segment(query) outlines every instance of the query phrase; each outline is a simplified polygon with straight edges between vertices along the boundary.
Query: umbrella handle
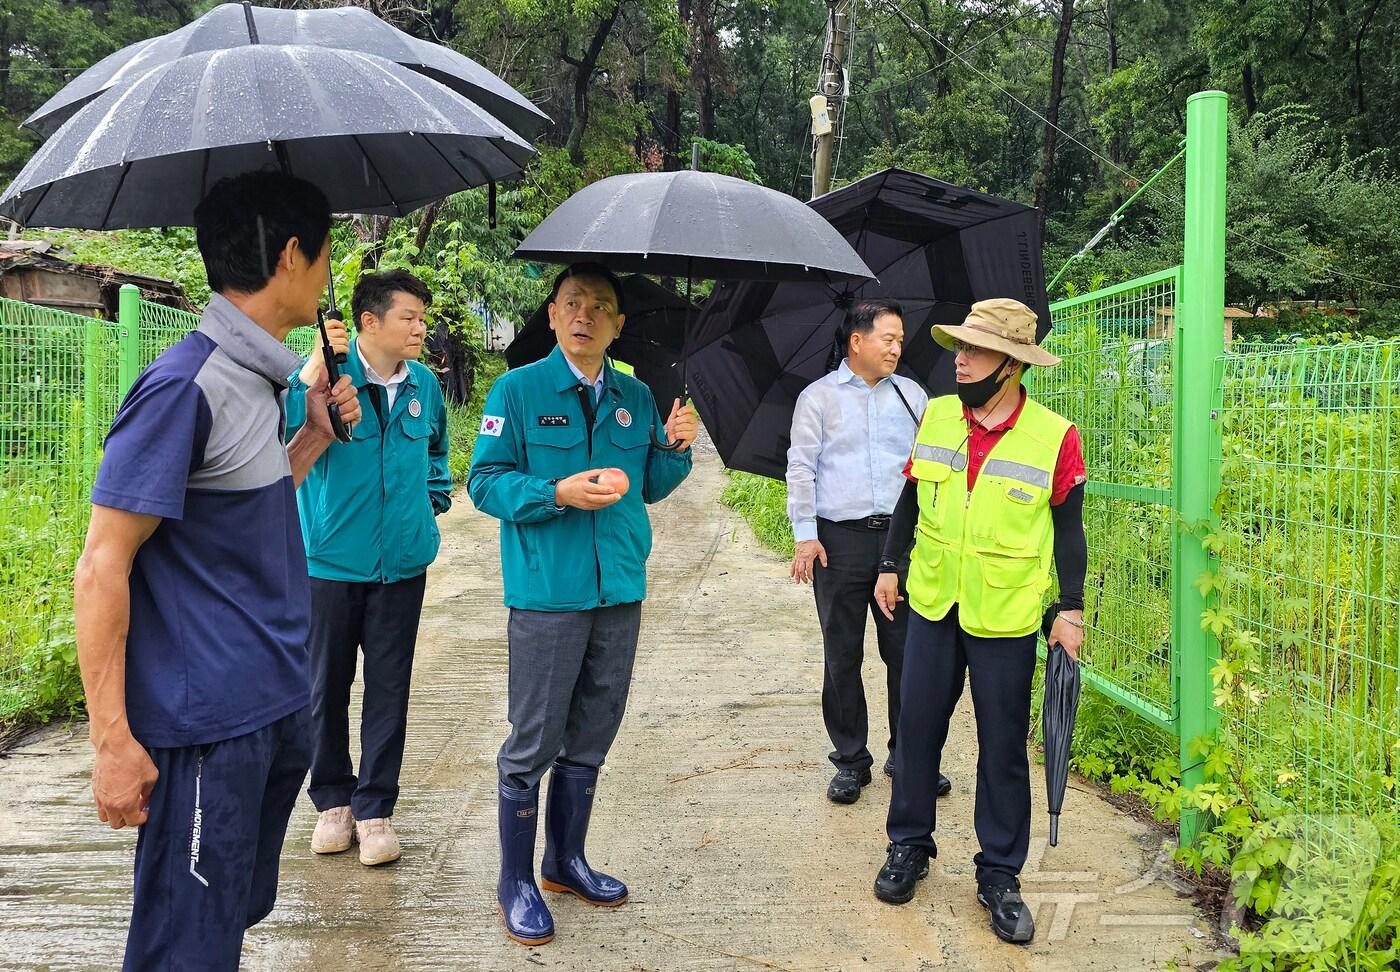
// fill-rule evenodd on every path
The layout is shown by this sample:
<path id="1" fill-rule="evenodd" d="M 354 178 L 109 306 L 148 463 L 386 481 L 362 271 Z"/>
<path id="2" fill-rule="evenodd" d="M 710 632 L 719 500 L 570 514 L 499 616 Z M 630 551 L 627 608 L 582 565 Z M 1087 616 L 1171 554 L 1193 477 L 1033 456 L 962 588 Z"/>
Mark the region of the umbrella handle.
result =
<path id="1" fill-rule="evenodd" d="M 675 452 L 680 450 L 682 446 L 680 442 L 674 443 L 663 441 L 658 437 L 654 426 L 649 428 L 649 433 L 653 447 L 668 452 Z M 686 391 L 682 392 L 681 401 L 684 406 L 690 404 L 690 397 Z"/>
<path id="2" fill-rule="evenodd" d="M 343 356 L 337 355 L 332 349 L 325 323 L 325 316 L 318 310 L 318 326 L 321 338 L 321 350 L 327 374 L 327 386 L 328 390 L 334 387 L 340 377 L 337 359 L 343 360 Z M 328 413 L 331 426 L 336 439 L 343 443 L 348 443 L 352 437 L 341 416 L 338 404 L 332 401 L 328 405 Z"/>

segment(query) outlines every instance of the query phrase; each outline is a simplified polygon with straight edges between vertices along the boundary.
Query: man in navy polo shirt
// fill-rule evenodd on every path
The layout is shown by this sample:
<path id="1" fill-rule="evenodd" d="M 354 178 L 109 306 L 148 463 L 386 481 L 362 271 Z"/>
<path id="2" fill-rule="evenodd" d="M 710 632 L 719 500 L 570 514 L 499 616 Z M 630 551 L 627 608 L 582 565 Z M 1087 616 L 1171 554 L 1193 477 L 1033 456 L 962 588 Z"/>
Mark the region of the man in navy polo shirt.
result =
<path id="1" fill-rule="evenodd" d="M 124 969 L 237 969 L 244 930 L 267 916 L 275 902 L 278 862 L 288 819 L 309 763 L 307 640 L 310 613 L 309 582 L 293 490 L 333 439 L 326 406 L 333 398 L 347 424 L 360 418 L 355 390 L 346 376 L 329 392 L 324 377 L 307 394 L 308 422 L 287 446 L 281 442 L 286 387 L 301 359 L 281 343 L 293 328 L 313 321 L 328 269 L 330 212 L 326 197 L 311 184 L 267 171 L 218 182 L 195 212 L 198 244 L 213 295 L 197 330 L 160 355 L 133 385 L 113 422 L 94 489 L 91 524 L 75 577 L 76 636 L 96 755 L 92 785 L 99 818 L 115 829 L 138 825 L 133 905 Z"/>

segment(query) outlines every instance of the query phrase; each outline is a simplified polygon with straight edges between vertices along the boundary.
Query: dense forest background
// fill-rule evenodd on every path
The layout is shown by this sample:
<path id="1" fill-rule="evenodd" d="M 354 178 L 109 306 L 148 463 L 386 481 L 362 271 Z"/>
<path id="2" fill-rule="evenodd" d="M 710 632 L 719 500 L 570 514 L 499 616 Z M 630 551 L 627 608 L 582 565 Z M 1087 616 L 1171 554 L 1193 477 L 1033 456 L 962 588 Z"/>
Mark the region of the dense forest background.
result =
<path id="1" fill-rule="evenodd" d="M 1363 325 L 1393 334 L 1400 289 L 1400 179 L 1400 2 L 1378 0 L 854 0 L 836 185 L 894 164 L 1034 204 L 1045 212 L 1047 277 L 1088 240 L 1141 182 L 1175 154 L 1184 134 L 1185 98 L 1197 89 L 1224 88 L 1232 106 L 1228 300 L 1251 307 L 1283 300 L 1319 300 L 1363 309 Z M 429 271 L 464 315 L 487 309 L 517 314 L 538 296 L 539 283 L 505 260 L 514 242 L 556 204 L 584 183 L 616 172 L 688 166 L 691 143 L 701 141 L 703 167 L 752 178 L 805 199 L 810 193 L 809 109 L 829 25 L 827 4 L 811 0 L 358 0 L 403 29 L 470 54 L 540 104 L 556 122 L 527 178 L 506 190 L 499 228 L 486 228 L 484 200 L 472 192 L 406 219 L 357 221 L 347 229 L 347 271 L 387 260 Z M 0 13 L 0 178 L 12 178 L 37 143 L 19 122 L 80 70 L 123 45 L 185 24 L 214 5 L 210 0 L 5 0 Z M 1073 267 L 1051 298 L 1175 263 L 1180 259 L 1182 170 L 1179 164 L 1135 204 L 1094 253 Z M 118 235 L 84 243 L 84 253 L 164 271 L 200 293 L 199 267 L 179 232 Z M 261 0 L 268 6 L 338 5 L 348 0 Z"/>

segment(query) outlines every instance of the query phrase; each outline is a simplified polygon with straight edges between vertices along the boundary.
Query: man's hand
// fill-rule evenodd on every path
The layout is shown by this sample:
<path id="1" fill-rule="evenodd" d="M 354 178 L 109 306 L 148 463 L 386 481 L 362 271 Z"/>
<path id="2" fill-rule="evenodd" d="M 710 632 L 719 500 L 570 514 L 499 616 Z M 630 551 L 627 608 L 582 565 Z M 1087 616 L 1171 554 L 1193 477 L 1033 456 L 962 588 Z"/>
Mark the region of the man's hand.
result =
<path id="1" fill-rule="evenodd" d="M 682 451 L 690 446 L 698 434 L 698 415 L 691 404 L 682 405 L 680 399 L 674 399 L 673 407 L 665 425 L 665 430 L 668 443 L 679 443 L 678 451 Z"/>
<path id="2" fill-rule="evenodd" d="M 145 749 L 128 733 L 112 733 L 96 744 L 96 759 L 92 776 L 92 788 L 99 819 L 115 830 L 128 826 L 140 826 L 147 822 L 149 798 L 158 779 L 158 771 Z"/>
<path id="3" fill-rule="evenodd" d="M 898 603 L 906 600 L 899 593 L 899 581 L 897 572 L 879 573 L 874 591 L 875 600 L 881 611 L 887 619 L 894 621 L 894 613 Z"/>
<path id="4" fill-rule="evenodd" d="M 601 509 L 618 501 L 622 497 L 614 488 L 591 481 L 605 471 L 604 469 L 590 469 L 560 480 L 555 485 L 555 504 L 590 511 Z"/>
<path id="5" fill-rule="evenodd" d="M 324 371 L 324 357 L 318 332 L 313 351 L 299 373 L 299 378 L 303 385 L 311 387 Z M 337 355 L 348 354 L 349 344 L 349 335 L 344 323 L 336 319 L 326 319 L 325 324 L 332 348 Z"/>
<path id="6" fill-rule="evenodd" d="M 1074 661 L 1078 662 L 1085 635 L 1082 625 L 1082 610 L 1062 611 L 1054 620 L 1048 640 L 1050 645 L 1060 644 Z M 1077 625 L 1066 619 L 1072 619 Z"/>
<path id="7" fill-rule="evenodd" d="M 334 401 L 339 407 L 341 419 L 349 431 L 362 418 L 356 390 L 349 375 L 342 375 L 332 392 L 328 392 L 326 376 L 323 371 L 308 388 L 306 394 L 306 424 L 329 441 L 335 439 L 328 413 L 328 403 Z"/>
<path id="8" fill-rule="evenodd" d="M 801 583 L 812 582 L 815 562 L 819 560 L 823 568 L 828 566 L 827 556 L 823 546 L 819 540 L 799 541 L 795 547 L 795 553 L 791 567 L 791 575 L 794 580 Z"/>

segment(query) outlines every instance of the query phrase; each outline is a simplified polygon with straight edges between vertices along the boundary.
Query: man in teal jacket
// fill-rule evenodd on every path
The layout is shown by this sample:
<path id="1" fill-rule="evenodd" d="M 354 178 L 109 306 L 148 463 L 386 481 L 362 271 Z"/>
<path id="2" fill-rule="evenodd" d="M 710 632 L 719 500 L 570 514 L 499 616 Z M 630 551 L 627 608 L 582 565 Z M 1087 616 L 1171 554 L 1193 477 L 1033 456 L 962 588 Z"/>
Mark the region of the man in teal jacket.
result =
<path id="1" fill-rule="evenodd" d="M 439 533 L 433 518 L 451 506 L 447 419 L 441 390 L 431 370 L 419 363 L 429 291 L 416 277 L 404 272 L 363 275 L 351 300 L 359 337 L 350 343 L 345 370 L 357 388 L 363 417 L 348 443 L 332 443 L 296 493 L 311 580 L 312 618 L 309 640 L 315 744 L 308 793 L 320 813 L 310 847 L 319 854 L 342 852 L 358 839 L 361 863 L 371 866 L 398 859 L 401 845 L 390 821 L 399 792 L 412 664 L 428 566 L 438 553 Z M 365 656 L 360 765 L 357 778 L 349 754 L 348 707 L 359 651 Z M 304 384 L 319 375 L 322 358 L 314 353 L 294 384 L 288 400 L 288 434 L 304 421 Z"/>
<path id="2" fill-rule="evenodd" d="M 502 375 L 488 396 L 467 486 L 477 508 L 501 520 L 501 541 L 510 664 L 508 715 L 512 730 L 498 756 L 499 829 L 503 854 L 497 898 L 508 936 L 527 945 L 543 944 L 554 936 L 554 923 L 533 876 L 539 782 L 552 763 L 542 875 L 545 890 L 571 893 L 592 904 L 615 908 L 627 899 L 624 883 L 589 867 L 583 851 L 599 769 L 619 728 L 630 687 L 652 534 L 645 506 L 668 496 L 691 471 L 690 445 L 699 427 L 693 408 L 675 401 L 663 423 L 648 386 L 610 366 L 605 351 L 624 325 L 620 284 L 611 272 L 595 264 L 578 264 L 558 276 L 548 313 L 559 344 L 546 359 Z M 608 468 L 622 469 L 631 484 L 625 491 L 595 480 Z M 669 451 L 652 443 L 654 434 L 677 446 Z"/>

